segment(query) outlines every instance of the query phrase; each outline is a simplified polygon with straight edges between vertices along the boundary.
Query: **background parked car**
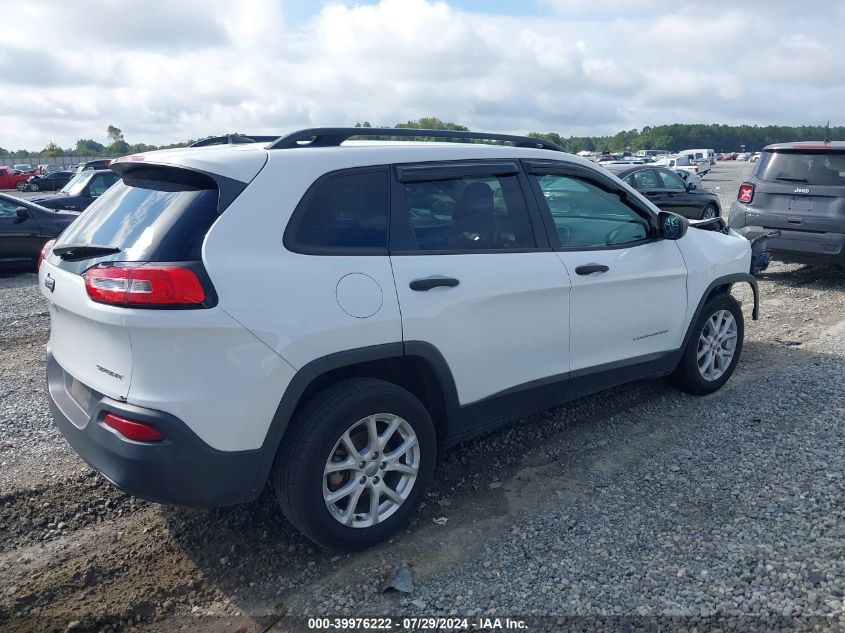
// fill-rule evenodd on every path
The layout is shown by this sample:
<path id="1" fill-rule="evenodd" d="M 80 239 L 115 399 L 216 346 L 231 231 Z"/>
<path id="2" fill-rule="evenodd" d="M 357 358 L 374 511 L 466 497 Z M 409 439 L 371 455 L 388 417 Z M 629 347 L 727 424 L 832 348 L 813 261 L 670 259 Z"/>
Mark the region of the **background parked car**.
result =
<path id="1" fill-rule="evenodd" d="M 119 179 L 118 175 L 110 170 L 81 171 L 57 193 L 47 197 L 33 199 L 33 202 L 52 209 L 65 209 L 81 211 L 88 207 L 91 203 Z"/>
<path id="2" fill-rule="evenodd" d="M 11 189 L 20 188 L 18 185 L 27 181 L 30 175 L 16 170 L 11 167 L 0 167 L 0 189 Z"/>
<path id="3" fill-rule="evenodd" d="M 76 175 L 72 172 L 68 171 L 54 171 L 41 175 L 37 174 L 32 176 L 24 183 L 21 189 L 25 191 L 56 191 L 61 189 Z"/>
<path id="4" fill-rule="evenodd" d="M 619 166 L 623 169 L 617 169 L 612 164 L 608 168 L 618 177 L 639 191 L 661 210 L 673 212 L 690 219 L 707 219 L 721 216 L 721 208 L 718 197 L 715 193 L 687 183 L 673 171 L 665 167 L 647 166 Z"/>
<path id="5" fill-rule="evenodd" d="M 106 169 L 112 161 L 111 159 L 103 159 L 99 160 L 95 160 L 80 164 L 77 171 L 80 173 L 91 170 L 99 170 Z"/>
<path id="6" fill-rule="evenodd" d="M 30 268 L 35 267 L 42 247 L 44 243 L 58 236 L 79 214 L 71 211 L 55 211 L 7 194 L 0 193 L 0 270 Z"/>
<path id="7" fill-rule="evenodd" d="M 12 169 L 25 173 L 30 172 L 34 172 L 36 168 L 30 164 L 15 164 Z"/>
<path id="8" fill-rule="evenodd" d="M 698 175 L 682 168 L 678 168 L 673 171 L 688 185 L 690 189 L 689 185 L 693 185 L 692 189 L 693 188 L 697 188 L 701 186 L 701 177 Z"/>
<path id="9" fill-rule="evenodd" d="M 778 232 L 767 240 L 767 248 L 773 258 L 780 261 L 820 265 L 837 264 L 845 267 L 845 142 L 841 141 L 807 141 L 768 145 L 763 151 L 750 179 L 742 184 L 730 210 L 729 225 L 750 240 L 773 231 Z"/>

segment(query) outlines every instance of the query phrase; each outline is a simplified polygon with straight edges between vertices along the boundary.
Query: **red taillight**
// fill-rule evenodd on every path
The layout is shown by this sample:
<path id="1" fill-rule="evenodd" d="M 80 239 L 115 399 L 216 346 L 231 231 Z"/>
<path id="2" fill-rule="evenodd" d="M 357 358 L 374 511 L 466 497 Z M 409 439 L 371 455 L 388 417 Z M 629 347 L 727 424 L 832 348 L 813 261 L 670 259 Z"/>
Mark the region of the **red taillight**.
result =
<path id="1" fill-rule="evenodd" d="M 95 301 L 109 304 L 141 307 L 146 306 L 200 305 L 205 299 L 205 292 L 199 280 L 193 271 L 185 267 L 145 264 L 138 266 L 118 266 L 98 265 L 87 270 L 84 274 L 86 289 L 90 298 Z"/>
<path id="2" fill-rule="evenodd" d="M 40 252 L 37 263 L 37 269 L 39 269 L 44 259 L 49 253 L 53 246 L 56 240 L 52 239 L 45 243 Z"/>
<path id="3" fill-rule="evenodd" d="M 754 186 L 751 184 L 742 184 L 739 189 L 738 196 L 738 201 L 745 203 L 749 203 L 753 200 Z"/>
<path id="4" fill-rule="evenodd" d="M 163 440 L 164 436 L 157 428 L 150 424 L 142 422 L 130 420 L 118 416 L 111 413 L 107 413 L 103 421 L 105 425 L 115 430 L 122 436 L 130 440 L 142 442 L 157 442 Z"/>

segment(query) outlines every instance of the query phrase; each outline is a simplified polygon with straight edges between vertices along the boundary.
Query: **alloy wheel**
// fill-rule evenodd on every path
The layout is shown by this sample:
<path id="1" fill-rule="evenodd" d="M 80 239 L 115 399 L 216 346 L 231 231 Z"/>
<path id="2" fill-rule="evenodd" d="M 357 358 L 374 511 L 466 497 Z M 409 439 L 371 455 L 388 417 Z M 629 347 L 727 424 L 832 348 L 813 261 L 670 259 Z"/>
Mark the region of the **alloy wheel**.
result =
<path id="1" fill-rule="evenodd" d="M 380 413 L 358 420 L 343 433 L 330 453 L 324 468 L 322 489 L 325 503 L 331 515 L 343 525 L 355 528 L 373 527 L 394 514 L 410 495 L 417 477 L 421 462 L 421 454 L 418 439 L 412 427 L 405 419 L 391 413 Z"/>
<path id="2" fill-rule="evenodd" d="M 738 330 L 735 318 L 728 310 L 719 310 L 706 321 L 699 336 L 696 359 L 699 372 L 704 379 L 710 381 L 718 380 L 729 368 L 736 352 L 738 337 Z"/>

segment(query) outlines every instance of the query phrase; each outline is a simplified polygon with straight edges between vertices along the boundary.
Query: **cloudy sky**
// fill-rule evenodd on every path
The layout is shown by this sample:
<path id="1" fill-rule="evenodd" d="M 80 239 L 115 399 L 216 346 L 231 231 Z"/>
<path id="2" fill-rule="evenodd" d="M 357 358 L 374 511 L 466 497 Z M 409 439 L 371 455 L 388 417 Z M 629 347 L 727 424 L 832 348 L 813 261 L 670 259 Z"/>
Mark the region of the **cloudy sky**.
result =
<path id="1" fill-rule="evenodd" d="M 67 148 L 83 137 L 106 142 L 105 129 L 110 122 L 123 129 L 127 141 L 161 144 L 232 131 L 273 134 L 313 125 L 350 125 L 361 119 L 382 125 L 432 115 L 480 130 L 507 132 L 554 131 L 563 135 L 608 133 L 662 123 L 685 122 L 783 124 L 845 124 L 845 3 L 840 0 L 791 2 L 771 0 L 710 0 L 694 2 L 650 0 L 325 0 L 85 0 L 73 1 L 20 0 L 4 2 L 0 51 L 0 147 L 39 149 L 51 141 Z"/>

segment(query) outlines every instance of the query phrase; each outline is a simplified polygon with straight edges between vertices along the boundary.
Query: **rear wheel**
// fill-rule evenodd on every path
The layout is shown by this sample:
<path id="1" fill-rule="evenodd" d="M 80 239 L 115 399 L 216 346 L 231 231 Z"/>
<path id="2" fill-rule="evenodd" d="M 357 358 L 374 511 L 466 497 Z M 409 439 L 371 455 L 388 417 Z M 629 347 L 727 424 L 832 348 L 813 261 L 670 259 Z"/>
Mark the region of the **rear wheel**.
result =
<path id="1" fill-rule="evenodd" d="M 35 192 L 39 191 L 40 188 L 38 184 L 34 183 L 30 183 L 29 186 L 29 190 Z"/>
<path id="2" fill-rule="evenodd" d="M 375 379 L 363 378 L 342 381 L 318 393 L 295 418 L 278 456 L 274 476 L 277 496 L 283 511 L 292 523 L 309 538 L 326 547 L 346 550 L 363 549 L 384 540 L 395 532 L 412 516 L 431 478 L 436 458 L 436 441 L 433 423 L 424 405 L 409 392 L 393 384 Z"/>
<path id="3" fill-rule="evenodd" d="M 721 293 L 707 301 L 696 323 L 693 327 L 692 334 L 678 366 L 671 377 L 673 384 L 681 390 L 692 394 L 703 395 L 716 391 L 730 378 L 736 367 L 742 350 L 744 334 L 744 322 L 740 305 L 736 299 L 727 293 Z"/>

